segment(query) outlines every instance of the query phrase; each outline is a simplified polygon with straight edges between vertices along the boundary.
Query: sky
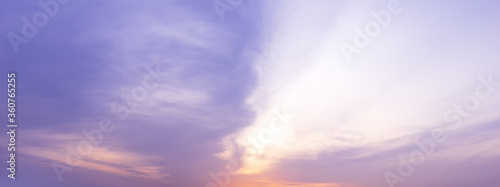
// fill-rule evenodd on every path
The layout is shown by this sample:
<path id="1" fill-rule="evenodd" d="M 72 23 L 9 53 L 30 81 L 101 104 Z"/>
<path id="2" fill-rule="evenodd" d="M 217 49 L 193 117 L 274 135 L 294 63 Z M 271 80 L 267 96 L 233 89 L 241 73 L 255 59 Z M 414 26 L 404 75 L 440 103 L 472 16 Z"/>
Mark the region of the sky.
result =
<path id="1" fill-rule="evenodd" d="M 16 179 L 8 178 L 9 169 L 0 178 L 0 186 L 144 187 L 423 187 L 500 187 L 500 149 L 500 116 L 497 112 L 500 106 L 500 2 L 492 0 L 443 0 L 439 1 L 389 0 L 271 0 L 149 0 L 33 0 L 19 1 L 5 0 L 0 3 L 0 75 L 16 72 Z M 0 134 L 2 166 L 9 168 L 8 130 L 5 126 L 5 132 Z M 1 119 L 7 124 L 7 105 L 0 108 Z M 0 94 L 5 101 L 9 97 L 4 89 Z M 7 76 L 2 83 L 7 87 Z"/>

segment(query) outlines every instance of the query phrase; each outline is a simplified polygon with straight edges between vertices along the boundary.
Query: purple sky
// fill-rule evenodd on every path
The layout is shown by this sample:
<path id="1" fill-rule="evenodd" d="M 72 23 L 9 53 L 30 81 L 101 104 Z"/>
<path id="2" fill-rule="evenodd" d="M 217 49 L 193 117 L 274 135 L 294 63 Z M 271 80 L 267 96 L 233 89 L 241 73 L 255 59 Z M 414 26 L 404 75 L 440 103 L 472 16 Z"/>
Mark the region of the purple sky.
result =
<path id="1" fill-rule="evenodd" d="M 9 179 L 6 171 L 0 179 L 0 186 L 61 186 L 84 187 L 90 186 L 243 187 L 257 186 L 272 187 L 387 187 L 393 180 L 396 187 L 500 187 L 500 125 L 500 21 L 500 2 L 492 0 L 467 1 L 463 0 L 424 1 L 396 0 L 333 1 L 327 0 L 304 1 L 294 0 L 253 1 L 245 0 L 233 5 L 219 1 L 232 8 L 220 17 L 211 0 L 164 0 L 138 1 L 73 0 L 65 4 L 60 1 L 45 25 L 37 27 L 38 31 L 30 37 L 23 36 L 23 16 L 32 23 L 34 14 L 44 10 L 37 4 L 56 0 L 5 0 L 0 3 L 0 39 L 1 75 L 15 71 L 18 76 L 17 100 L 18 136 L 16 180 Z M 54 163 L 60 163 L 73 171 L 64 173 L 61 182 L 53 168 Z M 3 132 L 0 138 L 5 147 L 0 150 L 3 160 L 8 160 L 8 137 Z M 28 42 L 12 46 L 10 39 L 13 33 L 25 38 Z M 91 144 L 85 133 L 100 132 L 98 145 Z M 355 43 L 359 36 L 358 27 L 370 42 L 363 47 Z M 72 166 L 68 161 L 69 149 L 79 155 L 78 163 Z M 105 119 L 114 128 L 106 133 L 99 126 Z M 369 24 L 378 24 L 379 32 L 370 37 Z M 93 146 L 87 155 L 79 149 L 83 144 Z M 344 51 L 347 44 L 359 50 L 347 55 Z M 418 145 L 430 141 L 428 153 Z M 389 12 L 390 19 L 373 16 Z M 8 116 L 5 105 L 0 110 L 1 116 Z M 8 95 L 4 90 L 0 95 L 5 101 Z M 420 153 L 422 160 L 411 158 Z"/>

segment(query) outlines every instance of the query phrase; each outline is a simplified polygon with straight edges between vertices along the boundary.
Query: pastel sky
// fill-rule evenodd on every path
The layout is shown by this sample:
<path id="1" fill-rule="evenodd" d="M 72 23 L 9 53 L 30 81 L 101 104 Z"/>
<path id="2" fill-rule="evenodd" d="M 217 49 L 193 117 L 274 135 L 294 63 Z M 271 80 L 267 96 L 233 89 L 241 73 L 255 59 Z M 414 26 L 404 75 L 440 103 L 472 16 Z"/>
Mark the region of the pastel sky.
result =
<path id="1" fill-rule="evenodd" d="M 18 135 L 16 181 L 7 177 L 8 170 L 0 178 L 0 186 L 143 187 L 380 187 L 500 187 L 500 62 L 500 2 L 493 0 L 360 0 L 174 0 L 72 0 L 65 4 L 63 0 L 0 1 L 0 76 L 12 72 L 18 75 L 17 107 Z M 34 13 L 52 11 L 43 25 L 26 38 L 24 16 L 32 25 Z M 6 168 L 8 136 L 2 132 L 0 155 Z M 24 43 L 12 44 L 13 34 L 26 39 Z M 1 120 L 6 119 L 7 111 L 7 106 L 0 107 Z M 39 3 L 52 3 L 46 11 Z M 6 100 L 8 92 L 2 91 L 0 95 Z M 102 125 L 109 125 L 112 129 L 103 130 Z"/>

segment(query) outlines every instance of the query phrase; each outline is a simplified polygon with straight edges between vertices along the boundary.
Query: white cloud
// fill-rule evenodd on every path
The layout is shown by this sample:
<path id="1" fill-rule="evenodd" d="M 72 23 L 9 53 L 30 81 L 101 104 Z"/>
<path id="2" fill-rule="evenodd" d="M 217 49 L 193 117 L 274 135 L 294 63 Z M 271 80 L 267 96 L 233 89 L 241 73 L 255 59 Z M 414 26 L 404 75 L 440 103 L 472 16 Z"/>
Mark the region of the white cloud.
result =
<path id="1" fill-rule="evenodd" d="M 262 40 L 265 47 L 263 54 L 257 58 L 255 68 L 259 76 L 258 86 L 247 101 L 257 113 L 257 118 L 251 126 L 228 137 L 225 142 L 229 144 L 234 140 L 247 151 L 243 158 L 243 166 L 239 172 L 247 174 L 259 173 L 270 168 L 282 158 L 304 158 L 313 159 L 322 152 L 360 146 L 379 147 L 385 141 L 422 131 L 432 127 L 443 125 L 442 114 L 454 102 L 448 98 L 458 98 L 473 94 L 479 76 L 491 67 L 487 62 L 482 66 L 468 60 L 476 54 L 419 53 L 415 47 L 422 40 L 442 41 L 432 35 L 423 35 L 413 31 L 413 26 L 421 24 L 416 15 L 409 13 L 393 19 L 394 24 L 385 29 L 376 41 L 357 56 L 356 63 L 347 64 L 338 47 L 341 42 L 349 39 L 338 37 L 345 35 L 346 26 L 361 25 L 367 22 L 357 22 L 363 19 L 344 19 L 340 22 L 334 20 L 349 16 L 354 13 L 369 16 L 371 10 L 380 10 L 378 6 L 366 5 L 362 6 L 321 1 L 312 3 L 308 2 L 273 1 L 264 29 L 267 34 Z M 247 142 L 248 137 L 260 132 L 269 124 L 271 109 L 288 106 L 296 117 L 293 121 L 293 132 L 289 132 L 262 149 L 262 154 L 251 154 L 252 147 Z M 460 50 L 465 46 L 443 45 L 450 50 Z M 340 14 L 332 11 L 335 6 L 346 8 Z M 453 59 L 458 64 L 451 64 L 448 60 Z M 398 40 L 405 37 L 404 43 Z M 409 21 L 413 24 L 403 24 Z"/>

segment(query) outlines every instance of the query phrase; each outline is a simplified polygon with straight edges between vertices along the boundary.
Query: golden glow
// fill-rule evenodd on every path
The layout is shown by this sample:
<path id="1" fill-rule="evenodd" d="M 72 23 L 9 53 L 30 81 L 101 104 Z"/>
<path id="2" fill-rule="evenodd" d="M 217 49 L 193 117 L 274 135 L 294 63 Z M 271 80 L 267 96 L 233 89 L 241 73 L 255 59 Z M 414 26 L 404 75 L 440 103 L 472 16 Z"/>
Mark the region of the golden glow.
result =
<path id="1" fill-rule="evenodd" d="M 143 179 L 163 181 L 170 175 L 162 172 L 163 167 L 156 166 L 156 164 L 150 163 L 157 159 L 148 157 L 141 154 L 112 150 L 109 148 L 99 147 L 93 146 L 92 149 L 88 155 L 84 155 L 78 152 L 76 147 L 79 142 L 87 142 L 87 139 L 77 139 L 78 135 L 58 134 L 53 134 L 49 136 L 50 133 L 42 131 L 26 132 L 29 133 L 35 133 L 49 142 L 59 142 L 52 147 L 56 148 L 50 150 L 37 147 L 25 147 L 20 150 L 21 153 L 59 162 L 65 165 L 70 166 L 66 158 L 71 158 L 70 162 L 76 164 L 71 169 L 79 168 L 83 168 L 116 175 Z M 79 162 L 75 157 L 68 157 L 67 147 L 69 147 L 80 156 Z"/>

